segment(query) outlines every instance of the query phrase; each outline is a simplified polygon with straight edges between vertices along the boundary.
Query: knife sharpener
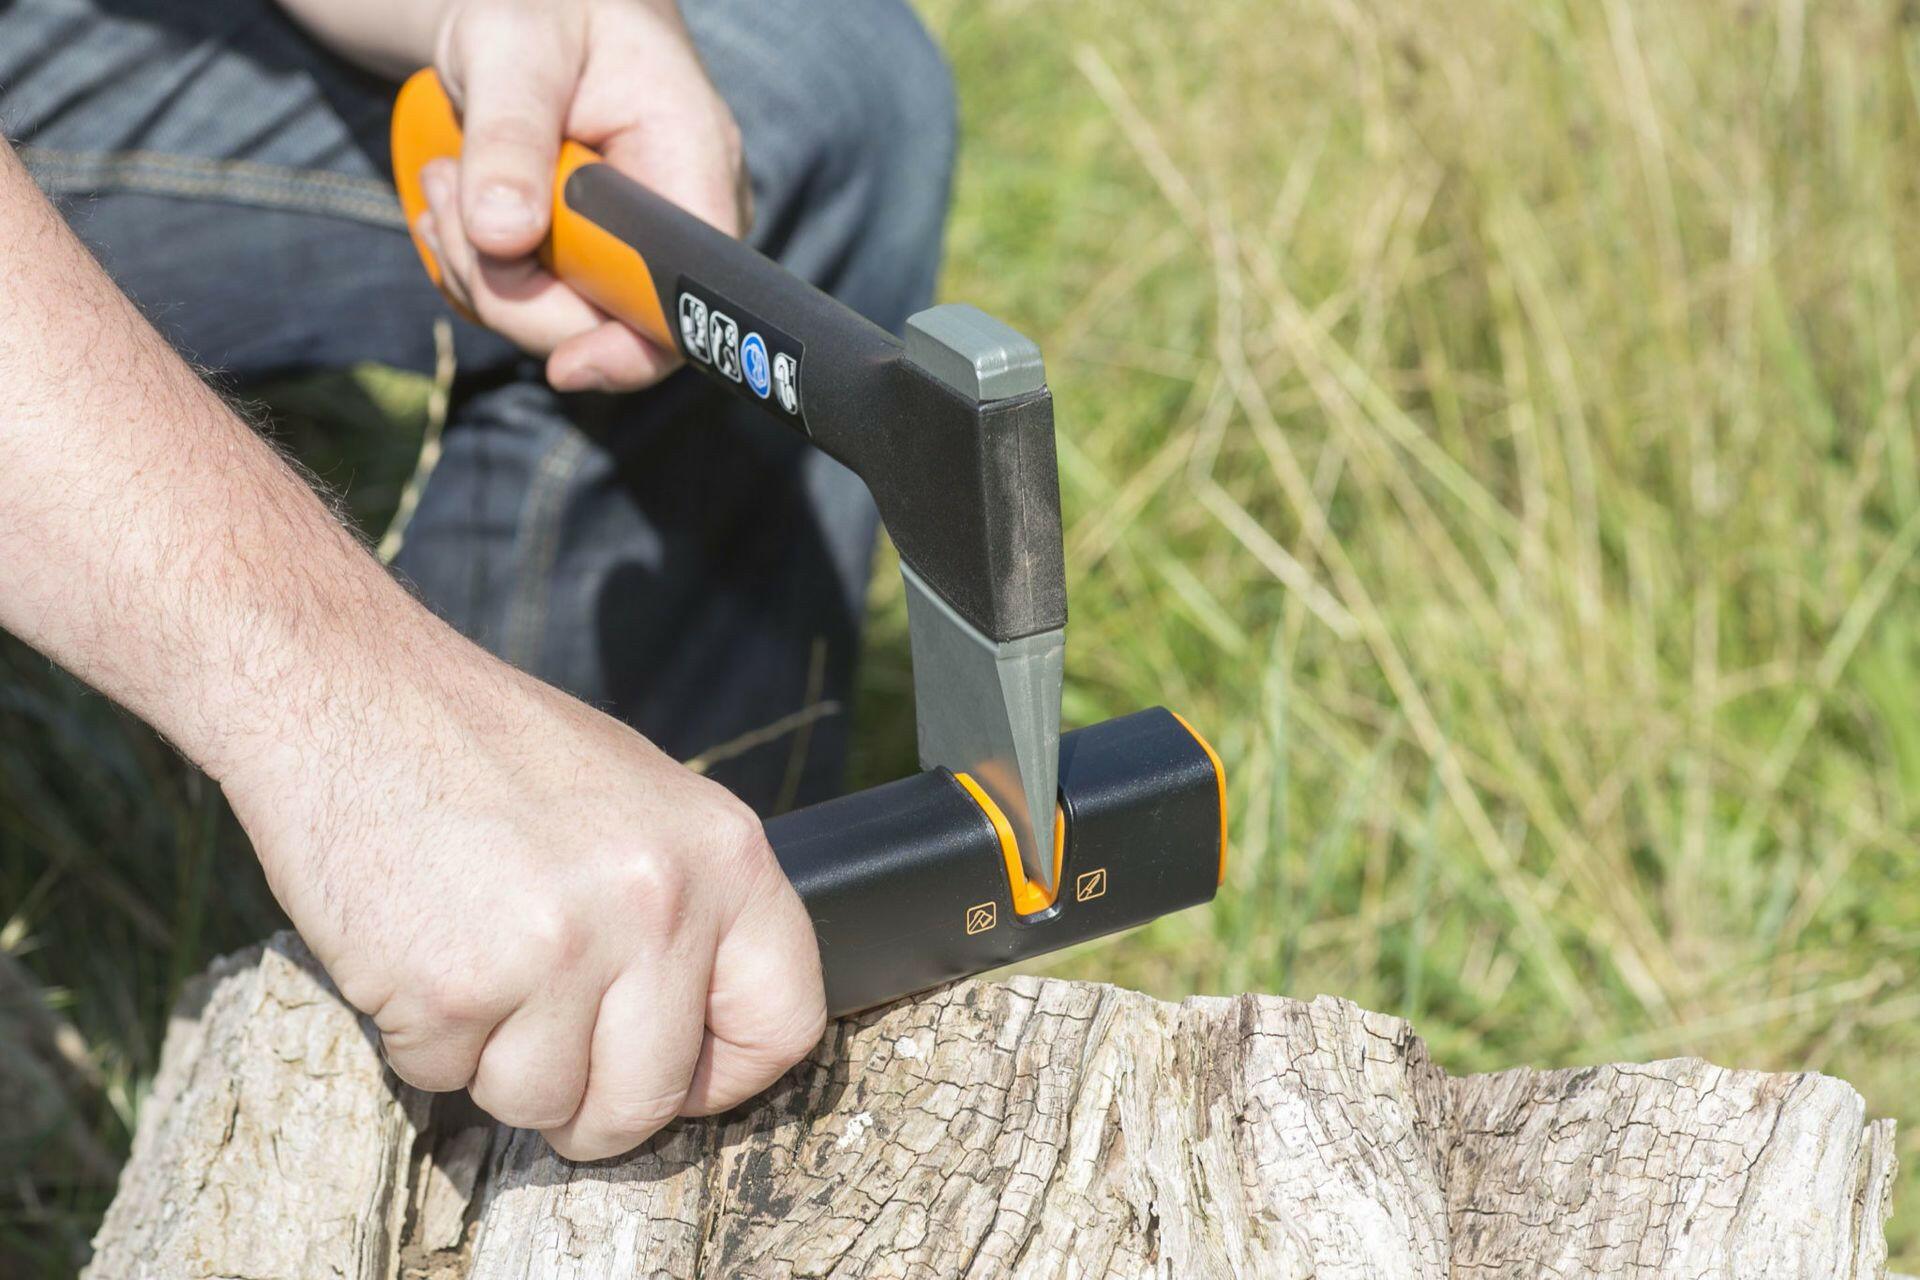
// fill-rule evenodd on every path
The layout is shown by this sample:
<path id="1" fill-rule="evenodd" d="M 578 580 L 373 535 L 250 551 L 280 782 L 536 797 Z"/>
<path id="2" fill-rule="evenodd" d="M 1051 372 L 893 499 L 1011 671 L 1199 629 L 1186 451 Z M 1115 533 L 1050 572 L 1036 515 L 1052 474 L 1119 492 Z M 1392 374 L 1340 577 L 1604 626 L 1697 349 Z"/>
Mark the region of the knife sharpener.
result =
<path id="1" fill-rule="evenodd" d="M 1225 777 L 1212 748 L 1172 712 L 1156 707 L 1067 733 L 1060 740 L 1060 792 L 1056 830 L 1059 870 L 1053 896 L 1025 879 L 1004 827 L 982 794 L 947 770 L 933 770 L 776 817 L 765 826 L 776 856 L 812 916 L 821 949 L 829 1010 L 837 1016 L 1128 928 L 1213 898 L 1225 871 Z"/>
<path id="2" fill-rule="evenodd" d="M 768 821 L 769 842 L 811 914 L 821 946 L 829 1008 L 840 1015 L 1106 934 L 1212 899 L 1225 868 L 1225 780 L 1215 753 L 1179 716 L 1157 708 L 1058 736 L 1057 804 L 1048 859 L 1043 818 L 1058 722 L 1066 595 L 1052 407 L 1037 346 L 983 313 L 952 303 L 913 316 L 905 344 L 761 254 L 683 211 L 569 140 L 561 147 L 550 230 L 540 256 L 551 271 L 611 315 L 677 352 L 716 386 L 759 407 L 853 470 L 867 485 L 899 554 L 907 587 L 922 764 L 946 766 Z M 441 268 L 419 230 L 425 165 L 461 154 L 460 121 L 436 76 L 424 70 L 405 84 L 395 105 L 392 134 L 395 181 L 420 257 L 437 283 Z"/>

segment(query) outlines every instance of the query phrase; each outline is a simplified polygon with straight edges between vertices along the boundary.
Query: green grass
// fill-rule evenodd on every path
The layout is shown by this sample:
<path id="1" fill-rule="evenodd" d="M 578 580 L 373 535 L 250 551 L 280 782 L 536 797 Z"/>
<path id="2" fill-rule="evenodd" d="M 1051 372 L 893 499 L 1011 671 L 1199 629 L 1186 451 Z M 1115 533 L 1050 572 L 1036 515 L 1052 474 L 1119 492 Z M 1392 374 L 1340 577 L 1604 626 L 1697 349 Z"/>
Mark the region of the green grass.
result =
<path id="1" fill-rule="evenodd" d="M 1209 731 L 1232 776 L 1233 860 L 1220 902 L 1044 966 L 1156 992 L 1331 992 L 1410 1017 L 1453 1071 L 1697 1053 L 1724 1064 L 1839 1074 L 1902 1124 L 1903 1202 L 1919 1199 L 1920 1067 L 1920 430 L 1920 19 L 1901 4 L 1521 3 L 1055 3 L 925 0 L 962 89 L 964 144 L 945 290 L 1006 318 L 1041 341 L 1057 400 L 1072 600 L 1066 716 L 1076 724 L 1163 702 Z M 0 685 L 0 938 L 60 988 L 114 1085 L 95 1123 L 118 1144 L 151 1064 L 171 984 L 269 919 L 205 790 L 111 711 L 16 655 Z M 869 781 L 906 768 L 912 742 L 901 593 L 883 566 L 863 687 L 858 776 Z M 25 1234 L 47 1241 L 49 1215 L 81 1235 L 102 1189 L 54 1187 Z M 1920 1267 L 1920 1232 L 1895 1218 L 1895 1261 Z"/>

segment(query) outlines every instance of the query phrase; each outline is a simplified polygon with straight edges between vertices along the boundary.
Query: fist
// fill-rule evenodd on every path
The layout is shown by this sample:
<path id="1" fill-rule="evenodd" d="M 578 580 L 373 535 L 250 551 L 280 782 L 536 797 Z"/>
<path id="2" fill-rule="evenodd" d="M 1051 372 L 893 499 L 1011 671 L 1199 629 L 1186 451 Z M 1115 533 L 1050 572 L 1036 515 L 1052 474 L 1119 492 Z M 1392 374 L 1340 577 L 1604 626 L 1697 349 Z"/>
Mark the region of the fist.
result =
<path id="1" fill-rule="evenodd" d="M 426 1090 L 468 1089 L 476 1103 L 504 1124 L 540 1130 L 563 1157 L 589 1161 L 626 1152 L 675 1117 L 724 1111 L 762 1090 L 818 1041 L 826 1018 L 816 943 L 805 909 L 777 866 L 756 816 L 722 788 L 675 763 L 627 727 L 488 659 L 477 684 L 406 710 L 390 731 L 376 718 L 360 741 L 287 777 L 243 770 L 226 784 L 283 904 L 348 1001 L 374 1019 L 390 1066 L 403 1080 Z"/>
<path id="2" fill-rule="evenodd" d="M 442 287 L 457 306 L 531 353 L 546 357 L 548 381 L 559 390 L 631 391 L 654 383 L 678 365 L 678 355 L 606 315 L 542 267 L 535 256 L 550 223 L 553 175 L 563 137 L 599 150 L 608 163 L 730 234 L 741 235 L 749 221 L 749 191 L 737 124 L 706 75 L 672 0 L 456 0 L 446 11 L 436 43 L 436 70 L 462 113 L 463 157 L 429 165 L 421 176 L 429 208 L 417 228 L 442 266 Z"/>

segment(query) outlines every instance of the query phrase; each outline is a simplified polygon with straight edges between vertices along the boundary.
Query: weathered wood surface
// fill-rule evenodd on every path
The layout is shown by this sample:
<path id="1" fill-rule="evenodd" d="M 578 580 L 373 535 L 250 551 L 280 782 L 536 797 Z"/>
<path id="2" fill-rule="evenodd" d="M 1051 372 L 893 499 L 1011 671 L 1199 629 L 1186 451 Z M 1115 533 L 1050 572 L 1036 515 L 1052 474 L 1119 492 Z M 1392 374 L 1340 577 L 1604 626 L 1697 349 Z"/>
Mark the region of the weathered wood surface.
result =
<path id="1" fill-rule="evenodd" d="M 1865 1120 L 1860 1096 L 1834 1078 L 1724 1070 L 1695 1060 L 1449 1079 L 1403 1022 L 1332 999 L 1195 999 L 1175 1006 L 1110 988 L 1032 979 L 969 983 L 832 1029 L 815 1054 L 760 1103 L 717 1121 L 680 1123 L 625 1160 L 574 1167 L 553 1157 L 536 1134 L 497 1129 L 455 1096 L 431 1100 L 387 1076 L 359 1020 L 338 1002 L 297 940 L 285 936 L 218 965 L 176 1019 L 120 1192 L 99 1235 L 91 1277 L 777 1277 L 1159 1277 L 1880 1276 L 1893 1163 L 1891 1122 Z"/>

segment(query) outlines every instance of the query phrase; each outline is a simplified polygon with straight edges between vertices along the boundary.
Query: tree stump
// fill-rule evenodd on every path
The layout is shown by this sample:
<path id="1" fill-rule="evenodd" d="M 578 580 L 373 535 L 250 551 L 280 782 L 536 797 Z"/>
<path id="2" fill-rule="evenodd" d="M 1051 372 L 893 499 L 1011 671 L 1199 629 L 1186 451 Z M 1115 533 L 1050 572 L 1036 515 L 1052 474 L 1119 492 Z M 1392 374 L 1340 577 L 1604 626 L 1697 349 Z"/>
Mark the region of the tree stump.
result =
<path id="1" fill-rule="evenodd" d="M 559 1161 L 536 1134 L 495 1127 L 459 1095 L 428 1096 L 400 1085 L 382 1066 L 373 1039 L 292 935 L 216 964 L 177 1014 L 121 1187 L 97 1239 L 90 1277 L 406 1278 L 587 1277 L 1282 1277 L 1727 1276 L 1881 1277 L 1893 1167 L 1891 1121 L 1865 1121 L 1861 1097 L 1835 1078 L 1727 1070 L 1695 1060 L 1448 1078 L 1403 1021 L 1333 999 L 1195 998 L 1175 1006 L 1114 988 L 1029 978 L 970 982 L 832 1027 L 816 1052 L 761 1100 L 718 1120 L 677 1123 L 630 1157 L 586 1166 Z"/>

